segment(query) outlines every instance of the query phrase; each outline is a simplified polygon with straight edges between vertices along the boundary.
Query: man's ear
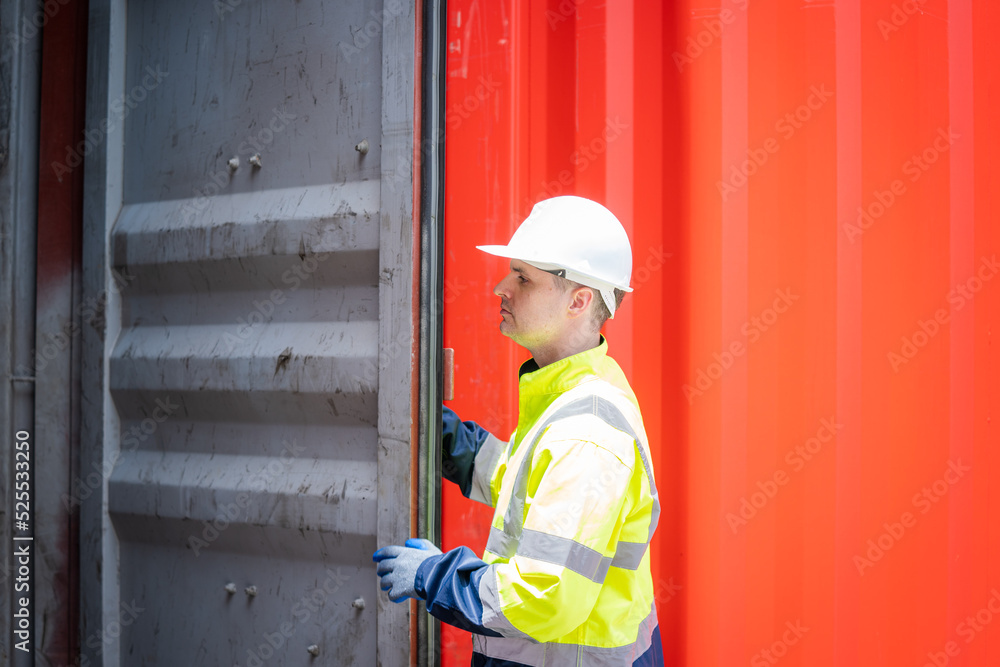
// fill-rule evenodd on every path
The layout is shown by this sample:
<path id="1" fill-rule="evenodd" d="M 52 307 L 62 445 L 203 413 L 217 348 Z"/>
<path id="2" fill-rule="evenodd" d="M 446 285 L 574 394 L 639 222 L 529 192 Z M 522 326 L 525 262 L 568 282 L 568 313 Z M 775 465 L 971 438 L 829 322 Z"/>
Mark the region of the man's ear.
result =
<path id="1" fill-rule="evenodd" d="M 582 286 L 573 289 L 570 302 L 568 308 L 568 314 L 572 317 L 577 317 L 585 314 L 595 297 L 594 291 L 588 287 Z"/>

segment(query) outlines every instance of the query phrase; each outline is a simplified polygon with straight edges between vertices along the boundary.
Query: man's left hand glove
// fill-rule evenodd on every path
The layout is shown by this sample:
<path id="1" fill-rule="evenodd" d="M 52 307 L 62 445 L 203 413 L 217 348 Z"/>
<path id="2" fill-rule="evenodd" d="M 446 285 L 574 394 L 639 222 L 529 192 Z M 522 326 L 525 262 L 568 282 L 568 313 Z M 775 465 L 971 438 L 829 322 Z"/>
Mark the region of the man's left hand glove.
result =
<path id="1" fill-rule="evenodd" d="M 411 597 L 420 599 L 415 590 L 415 578 L 420 564 L 429 557 L 441 554 L 441 550 L 428 540 L 420 538 L 406 539 L 405 546 L 396 545 L 384 547 L 374 553 L 373 560 L 378 563 L 377 573 L 381 578 L 381 590 L 388 591 L 388 598 L 394 602 L 401 602 Z"/>

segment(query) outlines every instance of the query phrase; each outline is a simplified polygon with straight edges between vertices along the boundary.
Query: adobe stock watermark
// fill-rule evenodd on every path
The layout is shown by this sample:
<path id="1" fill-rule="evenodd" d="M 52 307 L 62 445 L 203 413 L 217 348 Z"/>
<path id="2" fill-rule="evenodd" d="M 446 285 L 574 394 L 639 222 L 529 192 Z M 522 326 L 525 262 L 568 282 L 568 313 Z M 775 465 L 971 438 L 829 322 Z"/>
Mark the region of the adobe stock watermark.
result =
<path id="1" fill-rule="evenodd" d="M 675 583 L 673 576 L 666 580 L 661 578 L 655 588 L 654 599 L 656 603 L 664 604 L 669 602 L 676 598 L 683 589 L 683 586 Z"/>
<path id="2" fill-rule="evenodd" d="M 764 309 L 757 315 L 751 318 L 741 326 L 740 333 L 747 338 L 746 344 L 741 340 L 734 340 L 720 352 L 713 353 L 713 361 L 703 368 L 698 368 L 693 382 L 683 385 L 682 390 L 690 406 L 696 397 L 700 397 L 712 387 L 734 363 L 736 359 L 744 355 L 752 344 L 758 341 L 777 321 L 780 315 L 787 312 L 800 296 L 792 293 L 790 288 L 775 290 L 776 296 L 771 306 Z"/>
<path id="3" fill-rule="evenodd" d="M 584 144 L 578 146 L 570 156 L 570 162 L 575 168 L 575 173 L 569 169 L 562 169 L 554 179 L 544 182 L 540 191 L 533 198 L 529 197 L 524 200 L 521 210 L 521 219 L 526 218 L 535 203 L 541 200 L 561 195 L 575 182 L 575 176 L 585 171 L 608 150 L 609 145 L 613 143 L 622 136 L 630 128 L 630 124 L 616 115 L 614 119 L 606 118 L 605 125 L 600 134 Z"/>
<path id="4" fill-rule="evenodd" d="M 665 252 L 664 247 L 661 245 L 654 247 L 650 247 L 645 260 L 638 268 L 634 268 L 632 274 L 632 282 L 631 286 L 634 292 L 650 280 L 655 273 L 659 272 L 666 263 L 666 260 L 672 257 L 673 253 Z"/>
<path id="5" fill-rule="evenodd" d="M 22 18 L 20 32 L 10 32 L 8 36 L 12 46 L 22 44 L 35 37 L 59 11 L 61 7 L 67 5 L 71 0 L 46 0 L 34 14 Z"/>
<path id="6" fill-rule="evenodd" d="M 887 353 L 888 362 L 896 374 L 902 366 L 909 363 L 939 333 L 949 324 L 953 314 L 958 312 L 974 299 L 979 292 L 1000 272 L 1000 263 L 994 254 L 991 258 L 982 257 L 980 265 L 976 273 L 965 281 L 954 286 L 947 294 L 946 301 L 952 306 L 950 310 L 944 307 L 936 309 L 933 316 L 925 320 L 919 318 L 912 333 L 901 337 L 901 344 L 898 351 L 894 350 Z"/>
<path id="7" fill-rule="evenodd" d="M 247 648 L 246 667 L 260 667 L 274 656 L 295 635 L 298 625 L 305 623 L 324 606 L 328 597 L 338 592 L 352 578 L 342 573 L 339 566 L 335 571 L 327 567 L 327 578 L 310 593 L 302 596 L 291 607 L 292 620 L 284 621 L 272 632 L 263 634 L 263 641 L 254 648 Z M 353 607 L 360 613 L 364 608 L 363 604 L 356 601 Z"/>
<path id="8" fill-rule="evenodd" d="M 460 102 L 452 105 L 446 110 L 445 121 L 451 130 L 456 130 L 474 113 L 479 110 L 494 93 L 501 88 L 501 82 L 494 79 L 491 73 L 488 77 L 480 76 L 476 88 Z"/>
<path id="9" fill-rule="evenodd" d="M 250 492 L 260 492 L 269 488 L 277 478 L 287 471 L 295 457 L 305 451 L 306 447 L 293 440 L 284 440 L 280 456 L 271 458 L 266 467 L 244 479 L 241 488 L 247 489 L 238 493 L 233 501 L 218 505 L 215 519 L 202 521 L 202 529 L 200 535 L 189 535 L 187 545 L 196 557 L 200 556 L 202 551 L 211 546 L 231 524 L 241 517 L 245 510 L 251 506 L 253 498 Z"/>
<path id="10" fill-rule="evenodd" d="M 756 490 L 740 498 L 738 510 L 727 512 L 725 519 L 734 535 L 738 534 L 739 529 L 745 526 L 776 497 L 781 487 L 786 486 L 792 478 L 783 468 L 778 468 L 765 480 L 756 482 Z M 792 473 L 801 472 L 807 464 L 821 453 L 825 445 L 834 440 L 838 431 L 844 426 L 837 422 L 835 416 L 820 419 L 820 425 L 814 436 L 808 438 L 802 443 L 789 450 L 783 460 L 791 467 Z"/>
<path id="11" fill-rule="evenodd" d="M 907 191 L 906 183 L 898 178 L 892 181 L 886 190 L 873 190 L 873 196 L 867 205 L 858 206 L 856 220 L 841 225 L 849 241 L 853 244 L 862 234 L 873 226 Z M 938 128 L 937 135 L 930 145 L 922 151 L 914 154 L 903 163 L 900 168 L 904 176 L 907 176 L 910 183 L 915 183 L 945 154 L 961 135 L 956 134 L 949 128 Z"/>
<path id="12" fill-rule="evenodd" d="M 150 415 L 124 433 L 120 448 L 113 457 L 107 458 L 101 466 L 96 462 L 91 463 L 93 470 L 83 478 L 77 477 L 73 480 L 72 495 L 63 494 L 60 499 L 67 510 L 80 505 L 96 490 L 103 487 L 104 481 L 109 478 L 123 453 L 134 451 L 157 431 L 159 426 L 175 414 L 181 405 L 172 403 L 169 396 L 164 399 L 157 398 L 153 409 Z"/>
<path id="13" fill-rule="evenodd" d="M 628 123 L 621 120 L 618 115 L 613 119 L 605 118 L 605 125 L 600 134 L 585 144 L 578 147 L 576 151 L 570 155 L 570 162 L 576 166 L 578 172 L 582 172 L 607 151 L 608 146 L 623 135 L 631 127 Z"/>
<path id="14" fill-rule="evenodd" d="M 370 384 L 374 384 L 378 380 L 379 367 L 387 367 L 405 355 L 409 355 L 411 351 L 411 334 L 408 328 L 403 327 L 385 347 L 380 346 L 377 360 L 366 359 L 364 363 L 363 375 L 359 378 Z M 458 279 L 445 279 L 443 294 L 437 301 L 437 312 L 443 312 L 445 305 L 453 303 L 470 287 L 471 283 L 467 283 Z"/>
<path id="15" fill-rule="evenodd" d="M 590 443 L 579 443 L 568 456 L 591 461 L 591 469 L 583 476 L 586 478 L 580 493 L 556 505 L 533 506 L 531 511 L 535 518 L 529 528 L 564 537 L 570 537 L 578 534 L 605 503 L 607 498 L 621 498 L 626 495 L 634 473 L 632 469 L 623 464 L 611 454 L 601 451 L 597 446 Z M 674 585 L 671 578 L 669 592 L 659 592 L 667 602 L 682 588 Z M 645 467 L 641 462 L 636 461 L 639 470 L 645 471 Z"/>
<path id="16" fill-rule="evenodd" d="M 687 36 L 684 52 L 677 51 L 673 52 L 672 59 L 679 72 L 683 73 L 685 66 L 691 64 L 719 39 L 723 33 L 725 28 L 736 20 L 736 13 L 728 7 L 722 9 L 717 17 L 702 19 L 702 28 L 696 34 Z M 732 0 L 732 4 L 741 11 L 745 11 L 750 0 Z"/>
<path id="17" fill-rule="evenodd" d="M 769 158 L 780 150 L 781 145 L 777 137 L 772 136 L 764 140 L 759 148 L 747 148 L 747 158 L 738 164 L 731 165 L 728 179 L 717 181 L 716 185 L 723 202 L 727 201 L 729 196 L 735 193 L 745 185 L 752 176 L 768 162 Z M 813 118 L 815 112 L 819 111 L 834 94 L 826 88 L 825 84 L 810 86 L 810 93 L 804 102 L 792 112 L 787 113 L 775 123 L 774 128 L 785 141 L 791 140 L 795 133 Z"/>
<path id="18" fill-rule="evenodd" d="M 790 621 L 786 621 L 785 629 L 780 638 L 773 642 L 770 646 L 759 651 L 750 660 L 751 667 L 765 667 L 776 664 L 788 654 L 790 648 L 798 644 L 802 638 L 810 628 L 803 626 L 801 620 L 796 620 L 794 624 Z"/>
<path id="19" fill-rule="evenodd" d="M 437 148 L 444 137 L 444 131 L 434 128 L 427 137 L 421 139 L 417 155 L 410 151 L 400 152 L 397 157 L 394 168 L 389 169 L 385 168 L 391 165 L 391 158 L 383 161 L 383 173 L 390 176 L 384 180 L 390 191 L 395 192 L 401 184 L 408 188 L 412 183 L 412 170 L 415 159 L 423 159 Z M 480 110 L 497 91 L 501 89 L 501 82 L 488 78 L 480 77 L 478 86 L 460 101 L 450 104 L 445 113 L 445 119 L 451 131 L 456 131 L 467 119 Z"/>
<path id="20" fill-rule="evenodd" d="M 275 107 L 267 124 L 254 134 L 246 137 L 237 148 L 237 157 L 258 155 L 273 142 L 276 136 L 285 130 L 299 115 Z M 203 185 L 201 189 L 195 186 L 192 190 L 194 196 L 185 203 L 181 210 L 182 217 L 186 223 L 190 223 L 194 216 L 204 211 L 208 207 L 210 199 L 221 192 L 231 181 L 233 177 L 233 171 L 227 166 L 216 170 Z"/>
<path id="21" fill-rule="evenodd" d="M 98 297 L 91 297 L 76 306 L 72 314 L 55 333 L 46 332 L 43 337 L 44 342 L 39 348 L 31 350 L 30 356 L 34 361 L 32 369 L 19 364 L 15 374 L 31 377 L 42 371 L 61 354 L 70 348 L 73 339 L 82 333 L 82 324 L 96 326 L 102 322 L 110 293 L 122 294 L 124 290 L 136 277 L 125 270 L 119 271 L 112 268 L 110 272 L 111 276 L 111 288 L 102 290 Z"/>
<path id="22" fill-rule="evenodd" d="M 85 157 L 102 143 L 109 133 L 127 118 L 131 111 L 147 98 L 148 94 L 158 86 L 170 73 L 161 70 L 158 64 L 155 69 L 150 66 L 146 67 L 140 83 L 124 94 L 112 101 L 109 107 L 109 115 L 96 127 L 83 131 L 83 139 L 75 145 L 66 146 L 66 155 L 63 162 L 51 162 L 51 167 L 56 178 L 61 182 L 63 177 L 82 163 Z"/>
<path id="23" fill-rule="evenodd" d="M 918 516 L 912 512 L 906 511 L 901 514 L 898 522 L 882 522 L 883 531 L 874 538 L 869 539 L 866 544 L 867 548 L 863 554 L 853 556 L 853 562 L 860 576 L 864 576 L 866 570 L 872 567 L 878 562 L 904 537 L 908 530 L 912 530 L 916 525 Z M 971 471 L 973 467 L 963 465 L 960 459 L 953 461 L 949 460 L 948 465 L 941 478 L 924 487 L 911 498 L 911 503 L 920 515 L 927 515 L 949 492 L 951 487 L 963 479 L 966 473 Z"/>
<path id="24" fill-rule="evenodd" d="M 369 16 L 372 17 L 357 29 L 350 28 L 352 35 L 351 43 L 341 41 L 338 46 L 339 50 L 345 61 L 350 62 L 352 58 L 373 43 L 379 43 L 378 39 L 382 33 L 385 25 L 391 18 L 405 16 L 409 6 L 401 0 L 385 0 L 382 11 L 371 10 Z"/>
<path id="25" fill-rule="evenodd" d="M 570 19 L 578 16 L 578 7 L 586 0 L 561 0 L 556 10 L 546 9 L 545 16 L 551 30 L 555 30 L 559 24 Z"/>
<path id="26" fill-rule="evenodd" d="M 117 617 L 110 621 L 102 628 L 90 633 L 84 641 L 85 646 L 95 651 L 95 656 L 101 656 L 107 647 L 122 635 L 124 629 L 132 625 L 146 609 L 138 605 L 134 598 L 129 601 L 120 603 Z M 84 655 L 79 660 L 72 663 L 73 667 L 95 667 L 99 664 L 103 664 L 103 660 L 93 664 L 88 656 Z"/>
<path id="27" fill-rule="evenodd" d="M 227 14 L 232 12 L 243 3 L 243 0 L 213 0 L 213 7 L 217 16 L 222 20 L 225 20 Z"/>
<path id="28" fill-rule="evenodd" d="M 990 596 L 981 608 L 956 625 L 954 633 L 964 640 L 965 645 L 971 644 L 992 622 L 1000 613 L 1000 591 L 994 586 L 990 591 Z M 947 640 L 941 651 L 927 651 L 928 660 L 920 667 L 945 667 L 951 663 L 951 659 L 960 656 L 962 647 L 955 639 Z"/>
<path id="29" fill-rule="evenodd" d="M 252 300 L 252 307 L 245 316 L 237 318 L 238 328 L 235 333 L 227 331 L 222 334 L 222 340 L 228 345 L 230 350 L 238 349 L 246 343 L 256 327 L 270 322 L 277 306 L 283 304 L 287 299 L 286 292 L 294 292 L 311 279 L 312 275 L 318 270 L 320 264 L 326 261 L 332 253 L 325 253 L 308 254 L 300 257 L 300 261 L 282 273 L 281 281 L 285 288 L 275 288 L 261 300 Z"/>
<path id="30" fill-rule="evenodd" d="M 632 470 L 616 461 L 614 465 L 603 466 L 600 472 L 592 469 L 586 476 L 582 492 L 563 503 L 556 505 L 533 506 L 532 511 L 545 527 L 545 532 L 564 536 L 576 534 L 578 527 L 586 523 L 586 517 L 593 516 L 596 510 L 606 498 L 624 497 L 632 474 Z M 591 460 L 600 453 L 596 446 L 583 444 L 574 450 L 586 459 Z"/>
<path id="31" fill-rule="evenodd" d="M 898 32 L 914 15 L 923 13 L 922 6 L 928 0 L 903 0 L 901 3 L 892 5 L 892 11 L 888 19 L 883 18 L 878 20 L 876 24 L 884 41 L 888 41 L 893 32 Z"/>

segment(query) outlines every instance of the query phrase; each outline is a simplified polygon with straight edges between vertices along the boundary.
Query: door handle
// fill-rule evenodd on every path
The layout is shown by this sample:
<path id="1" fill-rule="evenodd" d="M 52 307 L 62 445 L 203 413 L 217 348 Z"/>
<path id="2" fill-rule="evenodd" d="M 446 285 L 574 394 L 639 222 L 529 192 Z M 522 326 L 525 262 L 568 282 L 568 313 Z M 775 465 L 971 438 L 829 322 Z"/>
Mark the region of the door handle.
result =
<path id="1" fill-rule="evenodd" d="M 442 366 L 443 378 L 443 400 L 454 400 L 454 348 L 443 348 Z"/>

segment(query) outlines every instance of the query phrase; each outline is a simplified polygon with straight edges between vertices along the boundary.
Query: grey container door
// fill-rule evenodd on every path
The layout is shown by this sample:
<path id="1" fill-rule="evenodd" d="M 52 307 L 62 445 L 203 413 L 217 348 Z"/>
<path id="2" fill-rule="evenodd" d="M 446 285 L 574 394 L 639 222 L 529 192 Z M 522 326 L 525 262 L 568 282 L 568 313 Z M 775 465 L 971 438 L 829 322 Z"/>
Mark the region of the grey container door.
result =
<path id="1" fill-rule="evenodd" d="M 411 533 L 414 314 L 414 14 L 412 4 L 388 1 L 91 0 L 87 137 L 79 151 L 85 156 L 84 305 L 82 428 L 81 520 L 82 644 L 86 665 L 409 665 L 410 605 L 393 605 L 379 592 L 371 554 L 380 544 L 399 543 Z"/>

